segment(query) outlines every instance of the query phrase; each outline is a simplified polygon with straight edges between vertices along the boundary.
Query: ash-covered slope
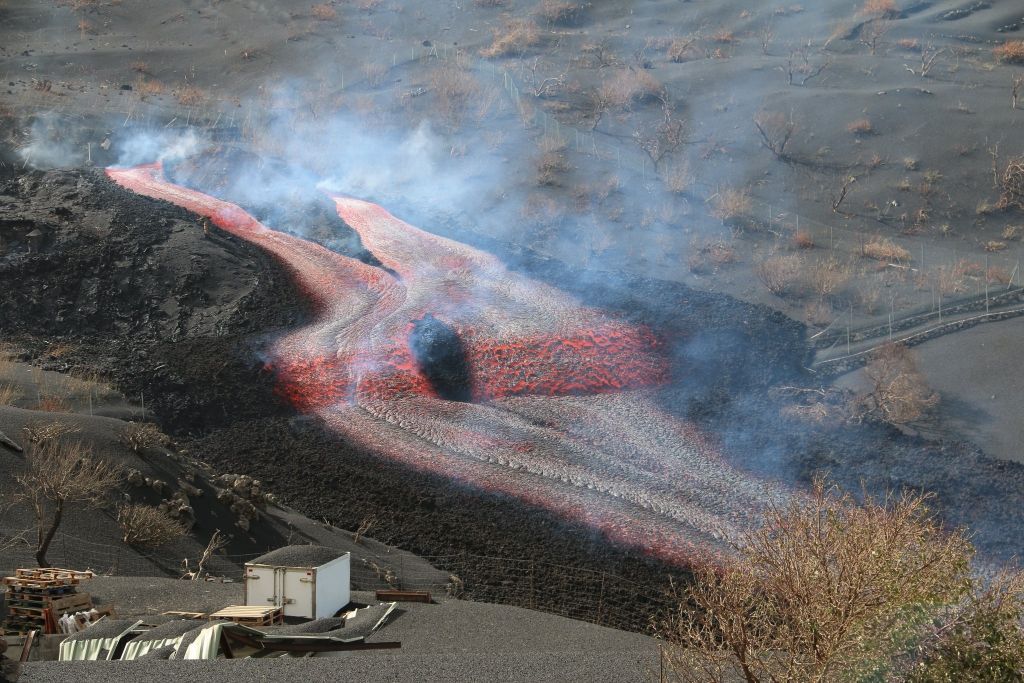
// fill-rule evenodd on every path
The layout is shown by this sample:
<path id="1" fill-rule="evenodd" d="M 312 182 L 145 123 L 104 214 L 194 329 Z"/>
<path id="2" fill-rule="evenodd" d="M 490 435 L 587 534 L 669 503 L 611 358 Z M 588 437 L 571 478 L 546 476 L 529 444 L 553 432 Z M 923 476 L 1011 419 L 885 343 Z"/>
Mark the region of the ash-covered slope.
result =
<path id="1" fill-rule="evenodd" d="M 80 364 L 116 378 L 122 390 L 137 399 L 142 395 L 167 429 L 191 433 L 246 416 L 273 414 L 277 405 L 254 348 L 258 333 L 298 323 L 304 316 L 304 305 L 282 273 L 257 249 L 218 233 L 205 234 L 193 215 L 165 203 L 148 200 L 123 191 L 92 171 L 49 171 L 10 176 L 0 184 L 0 246 L 0 336 L 42 350 L 42 341 L 63 338 L 72 342 L 56 368 Z"/>

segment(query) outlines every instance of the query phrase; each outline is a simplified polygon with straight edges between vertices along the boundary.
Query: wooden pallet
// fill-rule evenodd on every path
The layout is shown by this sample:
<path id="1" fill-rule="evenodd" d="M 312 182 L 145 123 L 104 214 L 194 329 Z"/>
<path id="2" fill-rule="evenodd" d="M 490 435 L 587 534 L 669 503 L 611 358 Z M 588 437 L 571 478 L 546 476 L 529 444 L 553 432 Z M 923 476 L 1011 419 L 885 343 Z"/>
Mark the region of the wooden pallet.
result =
<path id="1" fill-rule="evenodd" d="M 75 586 L 79 583 L 79 579 L 70 577 L 52 578 L 31 578 L 14 576 L 16 577 L 5 577 L 2 582 L 10 587 L 14 587 L 20 589 L 31 589 L 42 590 L 61 587 L 71 586 Z"/>
<path id="2" fill-rule="evenodd" d="M 283 623 L 284 618 L 283 611 L 280 607 L 238 606 L 229 606 L 209 615 L 210 620 L 226 620 L 249 626 L 268 626 Z"/>
<path id="3" fill-rule="evenodd" d="M 186 611 L 172 610 L 163 612 L 162 615 L 178 617 L 184 619 L 192 619 L 196 620 L 207 619 L 210 615 L 205 612 L 198 612 Z"/>
<path id="4" fill-rule="evenodd" d="M 58 617 L 68 612 L 86 611 L 92 608 L 93 604 L 89 593 L 77 593 L 49 599 L 29 601 L 25 600 L 8 598 L 7 603 L 9 609 L 15 614 L 19 611 L 33 613 L 41 613 L 46 609 L 53 611 Z"/>
<path id="5" fill-rule="evenodd" d="M 91 579 L 96 575 L 91 571 L 84 571 L 56 568 L 37 568 L 25 569 L 16 569 L 16 578 L 37 579 L 47 580 L 54 579 L 75 579 L 79 581 Z"/>
<path id="6" fill-rule="evenodd" d="M 432 597 L 430 591 L 410 590 L 394 590 L 382 589 L 375 592 L 376 599 L 380 601 L 391 602 L 405 602 L 432 603 Z"/>

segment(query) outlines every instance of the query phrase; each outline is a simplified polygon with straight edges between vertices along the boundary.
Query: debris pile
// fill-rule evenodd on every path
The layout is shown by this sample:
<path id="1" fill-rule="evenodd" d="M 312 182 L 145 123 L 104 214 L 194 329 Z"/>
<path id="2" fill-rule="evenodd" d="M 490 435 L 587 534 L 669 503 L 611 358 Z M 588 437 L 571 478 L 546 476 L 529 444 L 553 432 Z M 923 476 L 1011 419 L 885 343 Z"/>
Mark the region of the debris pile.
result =
<path id="1" fill-rule="evenodd" d="M 15 576 L 5 577 L 2 582 L 7 586 L 6 601 L 8 614 L 3 627 L 5 634 L 22 635 L 36 630 L 46 634 L 76 631 L 110 611 L 109 609 L 101 611 L 94 608 L 90 594 L 78 591 L 79 582 L 93 578 L 93 572 L 46 568 L 42 569 L 17 569 Z"/>

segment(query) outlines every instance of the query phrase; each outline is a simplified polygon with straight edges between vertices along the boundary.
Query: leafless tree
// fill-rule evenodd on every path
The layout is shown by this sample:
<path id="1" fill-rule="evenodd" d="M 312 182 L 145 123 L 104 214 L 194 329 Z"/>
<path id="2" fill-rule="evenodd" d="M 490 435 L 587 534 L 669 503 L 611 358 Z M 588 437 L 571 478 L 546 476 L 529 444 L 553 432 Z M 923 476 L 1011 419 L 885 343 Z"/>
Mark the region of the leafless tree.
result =
<path id="1" fill-rule="evenodd" d="M 915 68 L 905 64 L 905 69 L 914 75 L 923 78 L 927 77 L 939 57 L 945 52 L 945 48 L 936 48 L 931 45 L 926 45 L 921 49 L 919 66 Z"/>
<path id="2" fill-rule="evenodd" d="M 906 424 L 919 419 L 939 402 L 938 394 L 929 388 L 923 375 L 918 368 L 912 351 L 903 344 L 887 343 L 875 351 L 864 369 L 870 388 L 860 399 L 866 415 L 891 424 Z"/>
<path id="3" fill-rule="evenodd" d="M 66 444 L 55 440 L 32 445 L 27 451 L 27 465 L 25 471 L 15 477 L 19 487 L 17 498 L 29 504 L 33 512 L 36 532 L 35 558 L 40 567 L 48 567 L 46 555 L 66 512 L 68 506 L 75 503 L 96 506 L 101 506 L 122 480 L 122 468 L 93 457 L 90 450 L 79 442 Z"/>
<path id="4" fill-rule="evenodd" d="M 968 590 L 972 546 L 962 532 L 947 533 L 928 511 L 928 496 L 911 493 L 857 505 L 851 496 L 817 481 L 808 496 L 793 499 L 786 507 L 769 507 L 760 526 L 746 534 L 738 544 L 736 559 L 718 567 L 699 568 L 691 584 L 679 592 L 679 610 L 664 625 L 666 665 L 678 681 L 708 682 L 741 681 L 747 682 L 861 680 L 870 679 L 875 665 L 899 649 L 900 636 L 940 610 L 940 605 L 958 602 Z"/>
<path id="5" fill-rule="evenodd" d="M 761 111 L 754 116 L 753 122 L 760 135 L 762 145 L 780 159 L 786 159 L 786 148 L 796 130 L 796 125 L 791 116 L 787 116 L 780 112 Z"/>
<path id="6" fill-rule="evenodd" d="M 841 207 L 847 197 L 851 187 L 856 181 L 856 177 L 852 175 L 845 176 L 837 194 L 833 198 L 831 206 L 834 213 L 842 214 Z"/>
<path id="7" fill-rule="evenodd" d="M 794 85 L 803 86 L 813 79 L 818 77 L 830 67 L 832 63 L 830 55 L 820 61 L 812 62 L 808 44 L 799 48 L 791 50 L 785 66 L 779 67 L 787 76 L 788 85 Z"/>
<path id="8" fill-rule="evenodd" d="M 774 38 L 774 26 L 773 17 L 771 15 L 764 23 L 761 28 L 760 35 L 762 53 L 765 55 L 769 55 L 769 48 Z"/>
<path id="9" fill-rule="evenodd" d="M 229 538 L 217 528 L 211 536 L 203 552 L 197 562 L 194 570 L 190 569 L 188 559 L 183 560 L 182 564 L 184 572 L 181 578 L 189 580 L 202 580 L 206 575 L 206 565 L 213 557 L 217 553 L 227 546 Z"/>
<path id="10" fill-rule="evenodd" d="M 867 22 L 862 25 L 860 30 L 858 39 L 861 44 L 868 48 L 871 55 L 876 54 L 884 39 L 890 31 L 892 27 L 892 23 L 885 19 L 878 18 Z"/>

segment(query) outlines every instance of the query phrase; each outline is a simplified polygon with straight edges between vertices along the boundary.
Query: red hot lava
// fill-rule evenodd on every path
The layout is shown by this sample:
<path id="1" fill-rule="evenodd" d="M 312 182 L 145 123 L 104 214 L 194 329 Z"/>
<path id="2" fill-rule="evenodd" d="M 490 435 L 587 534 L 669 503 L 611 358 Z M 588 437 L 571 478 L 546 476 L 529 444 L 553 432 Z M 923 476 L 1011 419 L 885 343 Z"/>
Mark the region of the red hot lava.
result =
<path id="1" fill-rule="evenodd" d="M 158 164 L 107 170 L 111 180 L 138 193 L 172 202 L 211 220 L 217 227 L 263 248 L 281 262 L 316 307 L 316 321 L 277 340 L 270 353 L 281 391 L 299 410 L 315 413 L 346 439 L 415 468 L 444 475 L 473 486 L 509 494 L 600 530 L 610 539 L 674 562 L 689 563 L 710 557 L 751 522 L 764 502 L 782 495 L 769 486 L 728 467 L 701 432 L 659 411 L 644 390 L 667 381 L 668 367 L 654 334 L 580 305 L 560 291 L 507 270 L 495 257 L 405 224 L 377 205 L 345 197 L 334 197 L 339 215 L 358 232 L 365 246 L 392 272 L 340 255 L 308 241 L 268 229 L 237 206 L 166 181 Z M 429 314 L 456 331 L 465 348 L 472 404 L 441 399 L 418 365 L 409 341 L 414 322 Z"/>

